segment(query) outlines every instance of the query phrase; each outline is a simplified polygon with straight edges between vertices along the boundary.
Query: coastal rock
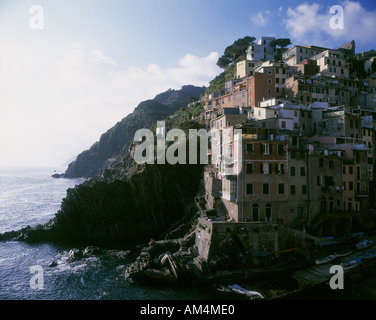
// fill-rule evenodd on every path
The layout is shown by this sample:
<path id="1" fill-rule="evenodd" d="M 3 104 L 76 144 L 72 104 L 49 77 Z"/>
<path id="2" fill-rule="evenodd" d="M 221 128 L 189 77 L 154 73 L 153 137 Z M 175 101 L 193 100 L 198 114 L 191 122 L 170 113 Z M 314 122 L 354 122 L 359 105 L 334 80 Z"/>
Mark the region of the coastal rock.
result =
<path id="1" fill-rule="evenodd" d="M 58 263 L 54 260 L 51 262 L 50 262 L 48 266 L 51 268 L 52 268 L 58 265 Z"/>
<path id="2" fill-rule="evenodd" d="M 52 178 L 64 178 L 65 176 L 65 174 L 64 173 L 60 174 L 58 173 L 54 173 L 56 174 L 52 174 Z"/>
<path id="3" fill-rule="evenodd" d="M 177 278 L 161 270 L 155 269 L 148 269 L 145 271 L 145 275 L 150 278 L 154 280 L 160 281 L 166 283 L 175 283 L 177 282 Z"/>
<path id="4" fill-rule="evenodd" d="M 73 248 L 75 249 L 71 249 L 68 254 L 68 261 L 73 261 L 81 259 L 83 256 L 83 252 L 79 249 Z"/>
<path id="5" fill-rule="evenodd" d="M 144 165 L 137 173 L 126 179 L 113 177 L 112 181 L 104 181 L 100 179 L 90 179 L 74 188 L 67 190 L 67 196 L 63 199 L 60 210 L 56 214 L 54 218 L 44 225 L 30 226 L 17 231 L 10 232 L 0 235 L 0 240 L 15 239 L 20 241 L 37 242 L 46 241 L 76 243 L 80 245 L 85 242 L 94 245 L 108 245 L 145 243 L 152 238 L 159 238 L 170 229 L 173 225 L 181 220 L 196 214 L 195 204 L 193 200 L 200 186 L 202 165 L 172 165 L 166 164 L 164 165 Z M 159 254 L 179 247 L 179 242 L 170 242 L 166 244 L 160 243 L 152 248 L 161 250 Z"/>
<path id="6" fill-rule="evenodd" d="M 85 248 L 83 254 L 85 256 L 94 256 L 100 254 L 100 249 L 98 247 L 94 246 L 89 246 Z"/>

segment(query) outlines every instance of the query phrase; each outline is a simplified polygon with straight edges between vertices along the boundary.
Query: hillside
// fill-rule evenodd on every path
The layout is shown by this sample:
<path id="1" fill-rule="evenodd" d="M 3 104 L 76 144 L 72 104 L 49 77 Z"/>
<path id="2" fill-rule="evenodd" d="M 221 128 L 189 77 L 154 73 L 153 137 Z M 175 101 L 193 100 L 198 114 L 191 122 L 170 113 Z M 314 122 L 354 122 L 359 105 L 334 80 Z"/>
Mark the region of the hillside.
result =
<path id="1" fill-rule="evenodd" d="M 145 128 L 153 128 L 157 121 L 165 119 L 180 108 L 187 105 L 187 99 L 192 98 L 200 98 L 200 95 L 204 93 L 206 89 L 205 87 L 198 87 L 190 85 L 185 85 L 179 90 L 169 90 L 157 95 L 154 99 L 141 102 L 134 110 L 134 111 L 117 123 L 100 137 L 99 141 L 93 144 L 90 149 L 84 151 L 77 156 L 76 160 L 69 164 L 64 176 L 70 178 L 82 177 L 87 178 L 93 177 L 101 173 L 103 169 L 119 161 L 126 156 L 129 146 L 133 139 L 135 133 L 138 129 Z"/>

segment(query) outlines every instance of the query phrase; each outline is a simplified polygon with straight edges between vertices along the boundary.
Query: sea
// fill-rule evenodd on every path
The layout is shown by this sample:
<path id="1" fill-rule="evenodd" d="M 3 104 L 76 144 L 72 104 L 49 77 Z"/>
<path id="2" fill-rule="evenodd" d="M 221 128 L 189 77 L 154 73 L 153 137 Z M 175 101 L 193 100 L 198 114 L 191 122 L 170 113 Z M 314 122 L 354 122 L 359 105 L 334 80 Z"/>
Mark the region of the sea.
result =
<path id="1" fill-rule="evenodd" d="M 224 300 L 229 299 L 252 300 L 268 292 L 280 291 L 282 283 L 265 282 L 261 285 L 250 283 L 237 283 L 231 284 L 230 294 L 227 286 L 217 286 L 157 286 L 140 285 L 130 282 L 125 276 L 126 267 L 133 262 L 137 255 L 126 256 L 117 254 L 116 248 L 110 250 L 106 248 L 108 254 L 88 257 L 73 261 L 68 261 L 68 253 L 73 248 L 59 244 L 47 242 L 30 244 L 13 240 L 0 241 L 0 300 L 154 300 Z M 63 172 L 65 168 L 10 168 L 0 167 L 0 233 L 45 223 L 55 216 L 68 189 L 82 183 L 83 179 L 58 179 L 50 177 L 57 172 Z M 361 290 L 364 279 L 358 284 L 353 285 L 345 292 L 334 292 L 325 287 L 303 294 L 295 294 L 292 299 L 376 299 L 375 292 L 365 292 Z M 56 266 L 49 266 L 52 261 L 56 262 Z M 376 284 L 376 274 L 371 277 Z M 282 289 L 285 284 L 283 280 Z"/>

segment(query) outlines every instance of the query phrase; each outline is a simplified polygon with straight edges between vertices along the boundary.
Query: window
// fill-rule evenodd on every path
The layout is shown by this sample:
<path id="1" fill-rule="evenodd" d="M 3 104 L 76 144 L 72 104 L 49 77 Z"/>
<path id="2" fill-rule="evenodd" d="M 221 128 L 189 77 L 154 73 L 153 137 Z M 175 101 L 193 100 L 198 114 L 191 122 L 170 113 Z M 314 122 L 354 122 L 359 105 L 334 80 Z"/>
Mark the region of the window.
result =
<path id="1" fill-rule="evenodd" d="M 286 122 L 284 121 L 282 121 L 281 126 L 282 128 L 286 128 Z"/>
<path id="2" fill-rule="evenodd" d="M 290 170 L 290 176 L 295 176 L 295 167 L 291 167 Z"/>
<path id="3" fill-rule="evenodd" d="M 350 166 L 349 169 L 349 174 L 353 174 L 353 166 Z"/>
<path id="4" fill-rule="evenodd" d="M 253 144 L 247 144 L 246 147 L 246 153 L 249 154 L 253 154 L 254 150 L 253 149 Z"/>
<path id="5" fill-rule="evenodd" d="M 353 182 L 351 181 L 349 181 L 349 190 L 352 191 L 353 191 Z"/>
<path id="6" fill-rule="evenodd" d="M 302 194 L 307 194 L 307 185 L 302 185 Z"/>
<path id="7" fill-rule="evenodd" d="M 329 160 L 329 168 L 334 168 L 334 164 L 333 160 Z"/>
<path id="8" fill-rule="evenodd" d="M 346 191 L 346 183 L 344 180 L 343 185 L 343 189 L 342 187 L 343 191 Z"/>
<path id="9" fill-rule="evenodd" d="M 291 195 L 295 195 L 296 193 L 296 186 L 294 185 L 290 185 L 290 193 Z"/>
<path id="10" fill-rule="evenodd" d="M 324 159 L 323 158 L 319 158 L 319 168 L 323 168 L 324 166 Z"/>
<path id="11" fill-rule="evenodd" d="M 278 194 L 283 195 L 284 193 L 284 183 L 278 183 Z"/>
<path id="12" fill-rule="evenodd" d="M 262 163 L 261 162 L 259 166 L 260 170 L 260 174 L 263 174 L 264 172 L 264 167 Z"/>
<path id="13" fill-rule="evenodd" d="M 263 183 L 263 194 L 265 195 L 269 194 L 269 184 L 267 183 Z"/>
<path id="14" fill-rule="evenodd" d="M 361 177 L 360 168 L 360 166 L 356 166 L 356 178 L 358 181 Z"/>
<path id="15" fill-rule="evenodd" d="M 271 149 L 269 144 L 260 144 L 260 154 L 269 155 L 270 153 L 270 149 Z"/>
<path id="16" fill-rule="evenodd" d="M 346 168 L 347 167 L 343 166 L 343 174 L 346 174 Z"/>
<path id="17" fill-rule="evenodd" d="M 272 71 L 270 70 L 268 70 L 268 75 L 272 75 Z"/>
<path id="18" fill-rule="evenodd" d="M 306 168 L 305 167 L 301 167 L 300 170 L 300 174 L 301 176 L 305 176 L 306 174 L 306 169 L 305 171 Z"/>
<path id="19" fill-rule="evenodd" d="M 269 78 L 268 81 L 268 85 L 272 85 L 272 79 Z"/>
<path id="20" fill-rule="evenodd" d="M 249 196 L 249 194 L 253 194 L 254 193 L 253 188 L 253 183 L 247 183 L 246 186 L 246 192 Z"/>
<path id="21" fill-rule="evenodd" d="M 278 144 L 278 155 L 284 155 L 284 145 L 282 144 Z"/>
<path id="22" fill-rule="evenodd" d="M 249 174 L 253 174 L 253 164 L 251 163 L 247 163 L 246 166 L 246 173 Z"/>

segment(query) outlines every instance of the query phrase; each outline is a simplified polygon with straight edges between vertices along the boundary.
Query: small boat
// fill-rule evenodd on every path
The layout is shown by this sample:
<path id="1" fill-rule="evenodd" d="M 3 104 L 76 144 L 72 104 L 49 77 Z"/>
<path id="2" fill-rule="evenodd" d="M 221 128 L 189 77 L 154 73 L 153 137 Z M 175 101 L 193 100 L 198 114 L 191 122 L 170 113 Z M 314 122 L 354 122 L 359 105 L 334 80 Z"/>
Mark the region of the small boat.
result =
<path id="1" fill-rule="evenodd" d="M 374 250 L 369 250 L 363 253 L 358 256 L 359 257 L 363 259 L 371 259 L 376 257 L 376 249 L 372 249 Z"/>
<path id="2" fill-rule="evenodd" d="M 367 248 L 371 246 L 372 246 L 373 242 L 372 240 L 364 240 L 356 244 L 356 248 L 359 250 L 362 250 Z"/>
<path id="3" fill-rule="evenodd" d="M 354 251 L 350 249 L 346 250 L 341 250 L 337 252 L 333 253 L 337 256 L 335 257 L 341 257 L 346 256 L 352 253 Z"/>
<path id="4" fill-rule="evenodd" d="M 242 299 L 256 300 L 257 299 L 264 299 L 264 296 L 260 293 L 256 291 L 253 291 L 245 289 L 236 284 L 232 285 L 227 285 L 227 286 L 219 284 L 216 284 L 212 286 L 215 288 L 220 292 L 222 292 L 227 296 L 232 296 L 237 298 L 237 300 L 240 296 Z"/>
<path id="5" fill-rule="evenodd" d="M 297 246 L 296 248 L 294 248 L 282 249 L 275 252 L 276 254 L 280 254 L 293 252 L 299 249 Z"/>
<path id="6" fill-rule="evenodd" d="M 336 259 L 337 256 L 334 254 L 335 255 L 330 255 L 326 257 L 320 259 L 316 259 L 315 262 L 317 265 L 327 263 L 335 259 Z"/>
<path id="7" fill-rule="evenodd" d="M 364 232 L 355 232 L 357 233 L 353 233 L 352 236 L 356 238 L 360 238 L 364 236 Z"/>
<path id="8" fill-rule="evenodd" d="M 252 252 L 251 255 L 254 256 L 267 256 L 271 255 L 271 252 L 267 251 L 263 251 L 265 252 Z"/>
<path id="9" fill-rule="evenodd" d="M 244 295 L 250 298 L 251 300 L 256 299 L 264 299 L 263 295 L 256 291 L 253 291 L 245 289 L 236 284 L 232 285 L 228 285 L 228 289 L 229 288 L 233 291 L 239 294 Z"/>
<path id="10" fill-rule="evenodd" d="M 342 263 L 341 262 L 341 267 L 342 266 L 344 270 L 347 270 L 355 267 L 360 264 L 361 260 L 361 259 L 362 258 L 359 257 L 355 258 L 347 260 Z"/>
<path id="11" fill-rule="evenodd" d="M 335 240 L 331 240 L 333 241 L 324 241 L 319 243 L 319 246 L 322 247 L 333 246 L 339 244 L 339 242 Z"/>

